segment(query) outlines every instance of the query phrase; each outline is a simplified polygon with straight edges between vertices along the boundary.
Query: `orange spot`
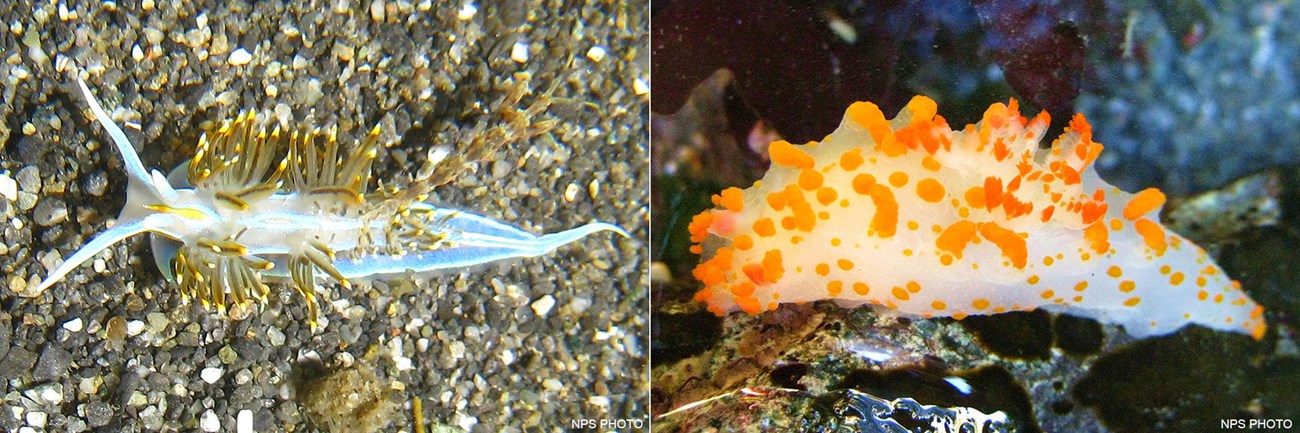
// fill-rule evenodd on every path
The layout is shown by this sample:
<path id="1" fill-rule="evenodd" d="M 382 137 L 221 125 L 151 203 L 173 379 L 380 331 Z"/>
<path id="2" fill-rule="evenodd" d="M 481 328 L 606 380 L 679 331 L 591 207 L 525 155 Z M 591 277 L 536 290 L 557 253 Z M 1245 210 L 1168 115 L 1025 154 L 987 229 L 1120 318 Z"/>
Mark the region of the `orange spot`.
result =
<path id="1" fill-rule="evenodd" d="M 821 172 L 813 169 L 803 169 L 798 176 L 798 183 L 801 188 L 808 191 L 812 191 L 821 187 L 824 181 L 824 177 Z"/>
<path id="2" fill-rule="evenodd" d="M 946 304 L 942 301 L 937 300 L 931 303 L 933 304 L 931 305 L 932 309 L 937 310 L 943 310 L 947 308 Z"/>
<path id="3" fill-rule="evenodd" d="M 1090 224 L 1104 216 L 1108 209 L 1108 205 L 1104 203 L 1088 202 L 1082 205 L 1080 216 L 1084 224 Z M 1119 230 L 1123 227 L 1113 228 Z"/>
<path id="4" fill-rule="evenodd" d="M 737 249 L 742 251 L 750 249 L 753 245 L 753 241 L 751 236 L 745 234 L 741 234 L 734 239 L 733 244 Z"/>
<path id="5" fill-rule="evenodd" d="M 910 296 L 909 292 L 901 287 L 893 287 L 892 293 L 896 298 L 900 300 L 905 301 L 909 300 Z"/>
<path id="6" fill-rule="evenodd" d="M 975 235 L 977 228 L 976 224 L 968 220 L 959 220 L 946 228 L 939 236 L 936 241 L 936 247 L 942 250 L 950 253 L 958 259 L 962 258 L 962 254 L 967 245 Z"/>
<path id="7" fill-rule="evenodd" d="M 936 160 L 933 156 L 927 155 L 922 160 L 922 166 L 926 169 L 932 171 L 937 171 L 942 167 L 941 163 Z"/>
<path id="8" fill-rule="evenodd" d="M 735 187 L 731 187 L 721 191 L 720 194 L 713 196 L 713 204 L 724 207 L 729 211 L 738 213 L 744 210 L 744 196 L 742 190 Z"/>
<path id="9" fill-rule="evenodd" d="M 854 147 L 843 153 L 840 158 L 840 165 L 844 170 L 849 171 L 855 170 L 863 164 L 864 160 L 861 154 L 861 148 L 858 147 Z"/>
<path id="10" fill-rule="evenodd" d="M 1124 305 L 1130 307 L 1134 307 L 1138 305 L 1140 303 L 1141 299 L 1140 297 L 1133 297 L 1124 301 Z"/>
<path id="11" fill-rule="evenodd" d="M 782 254 L 780 250 L 773 249 L 766 252 L 762 264 L 764 271 L 764 275 L 767 281 L 772 282 L 776 282 L 780 280 L 784 273 Z"/>
<path id="12" fill-rule="evenodd" d="M 1119 231 L 1123 229 L 1123 222 L 1117 218 L 1113 218 L 1110 222 L 1110 228 L 1114 231 Z"/>
<path id="13" fill-rule="evenodd" d="M 909 292 L 914 293 L 918 293 L 921 289 L 920 284 L 915 281 L 909 281 L 906 285 Z"/>
<path id="14" fill-rule="evenodd" d="M 1123 280 L 1119 286 L 1119 290 L 1123 292 L 1129 292 L 1133 291 L 1136 287 L 1135 281 L 1130 280 Z"/>
<path id="15" fill-rule="evenodd" d="M 843 282 L 839 280 L 834 280 L 827 283 L 827 293 L 832 297 L 837 297 L 842 291 L 843 286 Z"/>
<path id="16" fill-rule="evenodd" d="M 890 175 L 889 180 L 890 184 L 896 187 L 901 187 L 907 184 L 908 180 L 908 175 L 905 173 L 900 171 L 896 171 Z"/>
<path id="17" fill-rule="evenodd" d="M 1184 282 L 1185 277 L 1182 272 L 1174 272 L 1170 277 L 1170 285 L 1177 286 Z"/>
<path id="18" fill-rule="evenodd" d="M 1040 277 L 1037 275 L 1033 275 L 1028 278 L 1027 282 L 1032 285 L 1036 284 L 1040 281 Z"/>
<path id="19" fill-rule="evenodd" d="M 837 262 L 838 267 L 846 271 L 854 269 L 854 264 L 852 261 L 845 259 L 838 259 Z"/>
<path id="20" fill-rule="evenodd" d="M 1055 206 L 1051 205 L 1045 208 L 1042 212 L 1041 217 L 1041 221 L 1046 222 L 1050 221 L 1052 216 L 1054 212 Z"/>
<path id="21" fill-rule="evenodd" d="M 733 286 L 731 289 L 732 294 L 737 297 L 743 297 L 750 296 L 754 293 L 755 289 L 754 284 L 746 282 L 742 282 Z"/>
<path id="22" fill-rule="evenodd" d="M 917 193 L 919 197 L 928 202 L 938 202 L 944 198 L 945 192 L 943 185 L 938 181 L 932 178 L 926 178 L 921 180 L 917 184 Z"/>
<path id="23" fill-rule="evenodd" d="M 1207 285 L 1207 281 L 1205 277 L 1203 276 L 1198 276 L 1196 280 L 1196 283 L 1198 287 L 1204 287 Z"/>
<path id="24" fill-rule="evenodd" d="M 1111 265 L 1107 271 L 1107 275 L 1113 278 L 1120 278 L 1123 274 L 1122 268 L 1116 265 Z"/>
<path id="25" fill-rule="evenodd" d="M 1103 254 L 1111 249 L 1108 240 L 1109 232 L 1103 223 L 1097 222 L 1088 226 L 1084 232 L 1084 238 L 1091 249 L 1099 254 Z"/>
<path id="26" fill-rule="evenodd" d="M 854 191 L 860 194 L 867 195 L 870 193 L 872 187 L 876 185 L 875 178 L 869 174 L 862 173 L 855 176 L 852 183 Z"/>
<path id="27" fill-rule="evenodd" d="M 1172 270 L 1171 266 L 1166 264 L 1167 265 L 1162 265 L 1159 269 L 1160 273 L 1163 275 L 1168 275 L 1171 271 Z"/>
<path id="28" fill-rule="evenodd" d="M 830 269 L 829 265 L 826 263 L 820 263 L 815 266 L 815 271 L 818 275 L 825 276 L 829 275 Z"/>
<path id="29" fill-rule="evenodd" d="M 830 240 L 830 244 L 833 246 L 839 246 L 842 242 L 841 238 L 835 237 Z"/>
<path id="30" fill-rule="evenodd" d="M 987 207 L 991 210 L 1001 205 L 1003 197 L 1002 184 L 1000 179 L 995 177 L 986 177 L 983 188 L 985 193 L 984 202 Z"/>
<path id="31" fill-rule="evenodd" d="M 835 201 L 839 197 L 835 189 L 830 187 L 825 187 L 818 190 L 816 194 L 816 197 L 819 203 L 823 205 L 828 205 Z"/>
<path id="32" fill-rule="evenodd" d="M 895 234 L 898 217 L 898 204 L 890 190 L 882 185 L 876 184 L 872 186 L 869 194 L 876 207 L 876 212 L 872 219 L 870 227 L 880 238 L 890 238 Z"/>
<path id="33" fill-rule="evenodd" d="M 765 269 L 761 264 L 755 263 L 748 263 L 741 268 L 743 272 L 754 284 L 766 285 L 772 282 L 768 281 L 765 276 Z"/>
<path id="34" fill-rule="evenodd" d="M 977 299 L 972 302 L 972 307 L 978 310 L 982 310 L 986 309 L 990 306 L 990 302 L 986 299 L 980 298 L 982 299 Z"/>
<path id="35" fill-rule="evenodd" d="M 1159 190 L 1155 188 L 1149 188 L 1139 192 L 1125 207 L 1123 211 L 1124 218 L 1130 220 L 1134 220 L 1150 212 L 1159 208 L 1165 203 L 1166 199 L 1165 195 Z"/>
<path id="36" fill-rule="evenodd" d="M 1208 299 L 1208 292 L 1204 290 L 1200 290 L 1197 295 L 1198 299 L 1199 300 L 1204 301 Z"/>
<path id="37" fill-rule="evenodd" d="M 1044 299 L 1050 299 L 1055 295 L 1053 290 L 1045 290 L 1039 295 Z"/>
<path id="38" fill-rule="evenodd" d="M 1054 261 L 1054 258 L 1050 256 L 1046 256 L 1043 258 L 1043 262 L 1045 266 L 1049 266 L 1053 265 Z"/>
<path id="39" fill-rule="evenodd" d="M 870 290 L 868 285 L 864 283 L 860 282 L 855 282 L 852 286 L 856 294 L 864 296 L 868 294 Z"/>
<path id="40" fill-rule="evenodd" d="M 985 206 L 985 192 L 983 187 L 976 186 L 970 188 L 965 192 L 964 197 L 967 203 L 974 209 L 983 209 Z"/>
<path id="41" fill-rule="evenodd" d="M 772 162 L 776 164 L 786 166 L 804 169 L 810 169 L 814 167 L 816 161 L 808 153 L 784 140 L 778 140 L 771 143 L 769 147 L 769 152 Z"/>
<path id="42" fill-rule="evenodd" d="M 755 222 L 752 227 L 754 232 L 761 237 L 770 237 L 775 235 L 775 229 L 774 222 L 769 218 L 761 218 Z"/>
<path id="43" fill-rule="evenodd" d="M 780 211 L 784 209 L 787 205 L 786 196 L 783 191 L 782 191 L 772 193 L 767 196 L 767 201 L 769 205 L 772 209 L 776 211 Z"/>
<path id="44" fill-rule="evenodd" d="M 907 224 L 908 229 L 911 230 L 918 230 L 919 228 L 919 224 L 915 221 L 909 221 Z"/>
<path id="45" fill-rule="evenodd" d="M 993 222 L 989 222 L 979 225 L 980 234 L 986 239 L 992 242 L 999 247 L 1003 256 L 1010 260 L 1011 264 L 1015 267 L 1021 269 L 1025 267 L 1027 259 L 1027 253 L 1026 240 L 1014 231 L 1002 227 Z"/>
<path id="46" fill-rule="evenodd" d="M 1167 249 L 1166 235 L 1164 229 L 1157 223 L 1145 218 L 1139 218 L 1135 223 L 1135 229 L 1142 237 L 1147 247 L 1154 251 L 1156 256 L 1162 256 Z"/>
<path id="47" fill-rule="evenodd" d="M 1088 286 L 1089 285 L 1087 281 L 1080 281 L 1079 283 L 1075 285 L 1074 290 L 1078 292 L 1082 292 L 1086 290 Z"/>
<path id="48" fill-rule="evenodd" d="M 744 297 L 737 297 L 734 301 L 742 310 L 751 315 L 756 314 L 762 311 L 762 307 L 760 301 L 756 298 L 752 296 L 746 296 Z"/>

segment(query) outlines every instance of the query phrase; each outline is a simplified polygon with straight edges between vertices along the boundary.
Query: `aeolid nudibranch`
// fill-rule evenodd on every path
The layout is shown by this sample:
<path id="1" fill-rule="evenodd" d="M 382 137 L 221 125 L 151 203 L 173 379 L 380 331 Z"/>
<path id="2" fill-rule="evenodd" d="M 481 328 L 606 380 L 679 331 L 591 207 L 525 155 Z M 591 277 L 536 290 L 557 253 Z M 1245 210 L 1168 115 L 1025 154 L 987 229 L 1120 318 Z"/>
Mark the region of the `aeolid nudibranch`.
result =
<path id="1" fill-rule="evenodd" d="M 182 295 L 223 311 L 229 301 L 240 305 L 264 301 L 269 289 L 264 281 L 287 281 L 307 300 L 308 318 L 313 329 L 317 326 L 317 275 L 327 276 L 347 287 L 354 280 L 402 276 L 475 265 L 510 258 L 539 256 L 593 233 L 608 231 L 629 235 L 616 225 L 598 222 L 542 236 L 472 213 L 438 207 L 423 201 L 423 194 L 395 194 L 368 191 L 371 166 L 380 148 L 378 125 L 349 149 L 339 144 L 335 133 L 303 127 L 293 131 L 269 130 L 250 114 L 222 124 L 214 133 L 203 134 L 194 157 L 169 178 L 157 171 L 147 171 L 121 129 L 111 120 L 79 76 L 77 82 L 95 117 L 108 133 L 122 157 L 128 174 L 127 202 L 114 225 L 88 242 L 47 275 L 35 291 L 44 291 L 100 251 L 128 237 L 147 232 L 155 235 L 154 255 L 162 272 L 179 286 Z"/>
<path id="2" fill-rule="evenodd" d="M 1195 244 L 1166 229 L 1157 221 L 1166 196 L 1154 187 L 1132 195 L 1102 181 L 1091 166 L 1104 147 L 1092 140 L 1091 127 L 1080 113 L 1049 149 L 1038 148 L 1050 119 L 1045 111 L 1031 120 L 1021 117 L 1015 100 L 990 106 L 980 122 L 954 132 L 940 115 L 933 100 L 918 95 L 891 121 L 873 104 L 859 101 L 848 108 L 841 126 L 823 141 L 796 146 L 779 140 L 770 145 L 772 169 L 749 189 L 730 188 L 713 197 L 718 208 L 701 213 L 690 223 L 694 251 L 704 255 L 694 274 L 706 286 L 695 296 L 717 314 L 740 310 L 755 314 L 785 303 L 833 299 L 844 305 L 874 304 L 920 317 L 980 315 L 1039 308 L 1120 324 L 1135 337 L 1166 334 L 1189 323 L 1263 338 L 1266 328 L 1262 309 Z"/>

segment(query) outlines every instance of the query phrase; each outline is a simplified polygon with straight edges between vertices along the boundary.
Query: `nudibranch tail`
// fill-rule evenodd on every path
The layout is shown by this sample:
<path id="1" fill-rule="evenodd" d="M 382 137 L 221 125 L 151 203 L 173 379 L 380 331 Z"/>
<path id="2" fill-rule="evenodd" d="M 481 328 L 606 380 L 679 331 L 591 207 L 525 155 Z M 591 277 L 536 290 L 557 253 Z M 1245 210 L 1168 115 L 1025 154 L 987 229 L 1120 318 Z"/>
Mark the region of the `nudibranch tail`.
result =
<path id="1" fill-rule="evenodd" d="M 1102 181 L 1091 166 L 1103 150 L 1083 115 L 1075 115 L 1062 135 L 1048 149 L 1038 147 L 1050 122 L 1046 112 L 1031 119 L 1021 116 L 1015 100 L 990 106 L 979 123 L 952 130 L 931 99 L 917 96 L 891 121 L 872 103 L 851 104 L 841 125 L 823 141 L 797 145 L 778 140 L 769 147 L 773 168 L 749 189 L 728 188 L 713 198 L 718 208 L 699 213 L 689 225 L 695 252 L 703 257 L 694 274 L 706 286 L 695 296 L 717 314 L 740 310 L 755 314 L 785 303 L 832 299 L 849 305 L 869 303 L 920 317 L 956 317 L 1041 308 L 1089 317 L 1123 326 L 1132 336 L 1163 335 L 1190 323 L 1261 338 L 1267 330 L 1262 309 L 1202 249 L 1159 224 L 1159 215 L 1166 197 L 1153 187 L 1132 195 Z"/>

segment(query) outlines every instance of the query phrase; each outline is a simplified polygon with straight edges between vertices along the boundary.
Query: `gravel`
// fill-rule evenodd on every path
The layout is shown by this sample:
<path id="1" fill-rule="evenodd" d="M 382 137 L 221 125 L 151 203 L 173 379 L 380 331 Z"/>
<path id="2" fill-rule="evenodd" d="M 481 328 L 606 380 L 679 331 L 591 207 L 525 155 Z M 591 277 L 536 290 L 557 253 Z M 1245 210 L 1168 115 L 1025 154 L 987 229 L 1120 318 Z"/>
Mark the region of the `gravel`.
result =
<path id="1" fill-rule="evenodd" d="M 0 184 L 0 304 L 0 431 L 318 431 L 298 400 L 299 384 L 354 363 L 370 366 L 397 406 L 391 431 L 414 431 L 411 400 L 421 398 L 426 431 L 558 431 L 575 418 L 646 418 L 648 393 L 645 249 L 648 226 L 647 106 L 648 50 L 646 4 L 530 2 L 470 6 L 387 0 L 282 5 L 276 2 L 66 2 L 20 5 L 5 13 L 0 39 L 0 172 L 13 181 Z M 42 294 L 28 293 L 49 270 L 114 221 L 126 201 L 124 167 L 103 129 L 90 118 L 71 74 L 78 69 L 102 104 L 135 145 L 145 166 L 165 173 L 191 157 L 202 130 L 245 109 L 267 113 L 285 124 L 339 125 L 339 136 L 349 142 L 377 123 L 389 144 L 375 164 L 374 177 L 391 184 L 414 172 L 432 144 L 463 147 L 500 120 L 489 110 L 504 97 L 512 79 L 530 78 L 522 107 L 554 85 L 554 103 L 534 120 L 555 120 L 552 130 L 526 142 L 510 143 L 485 161 L 471 161 L 432 193 L 429 202 L 482 214 L 537 233 L 558 231 L 596 220 L 618 224 L 633 234 L 633 240 L 599 234 L 541 257 L 492 264 L 438 276 L 380 281 L 347 289 L 330 285 L 321 296 L 322 331 L 307 330 L 305 301 L 276 283 L 269 303 L 238 321 L 183 301 L 156 268 L 146 238 L 135 236 L 112 246 Z M 517 42 L 526 44 L 527 59 L 511 58 Z M 531 303 L 549 297 L 545 311 L 534 311 Z M 202 371 L 214 368 L 225 373 L 214 380 Z M 58 385 L 61 403 L 49 400 Z M 567 185 L 581 187 L 564 197 Z"/>

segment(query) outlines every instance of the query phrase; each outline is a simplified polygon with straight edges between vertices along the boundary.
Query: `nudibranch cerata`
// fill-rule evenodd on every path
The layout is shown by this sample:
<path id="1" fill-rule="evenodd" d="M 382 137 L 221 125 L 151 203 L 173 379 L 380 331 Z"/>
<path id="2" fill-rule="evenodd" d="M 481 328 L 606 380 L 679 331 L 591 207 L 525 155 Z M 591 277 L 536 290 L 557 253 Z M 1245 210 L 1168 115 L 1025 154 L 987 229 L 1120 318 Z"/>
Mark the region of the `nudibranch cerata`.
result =
<path id="1" fill-rule="evenodd" d="M 306 299 L 310 326 L 317 328 L 317 276 L 327 276 L 347 287 L 351 281 L 425 273 L 512 258 L 540 256 L 593 233 L 611 231 L 628 237 L 624 229 L 601 221 L 542 236 L 472 213 L 439 207 L 422 201 L 424 197 L 367 191 L 372 163 L 380 147 L 378 125 L 352 146 L 340 146 L 335 132 L 303 127 L 291 131 L 271 130 L 249 113 L 224 123 L 215 132 L 203 134 L 194 157 L 167 178 L 156 170 L 147 171 L 122 130 L 109 117 L 79 76 L 77 82 L 93 113 L 122 156 L 128 177 L 127 202 L 114 225 L 85 244 L 56 268 L 35 289 L 45 291 L 98 252 L 128 237 L 145 232 L 155 234 L 154 253 L 161 271 L 178 285 L 183 296 L 224 311 L 228 302 L 244 306 L 264 301 L 269 289 L 264 281 L 287 281 Z"/>
<path id="2" fill-rule="evenodd" d="M 785 303 L 833 299 L 844 305 L 875 304 L 909 315 L 925 317 L 978 315 L 1041 308 L 1121 325 L 1136 337 L 1167 334 L 1189 323 L 1261 338 L 1266 330 L 1262 309 L 1198 246 L 1163 227 L 1157 219 L 1166 197 L 1154 187 L 1131 195 L 1101 180 L 1091 166 L 1102 150 L 1083 115 L 1077 114 L 1050 148 L 1038 148 L 1050 120 L 1046 111 L 1031 120 L 1021 116 L 1015 100 L 987 108 L 981 121 L 954 132 L 940 115 L 934 100 L 918 95 L 891 121 L 872 103 L 851 104 L 840 127 L 823 141 L 796 146 L 780 140 L 770 144 L 771 170 L 749 189 L 729 188 L 714 196 L 715 207 L 696 216 L 690 227 L 695 252 L 703 257 L 694 274 L 706 286 L 695 296 L 717 314 L 740 310 L 755 314 Z"/>

